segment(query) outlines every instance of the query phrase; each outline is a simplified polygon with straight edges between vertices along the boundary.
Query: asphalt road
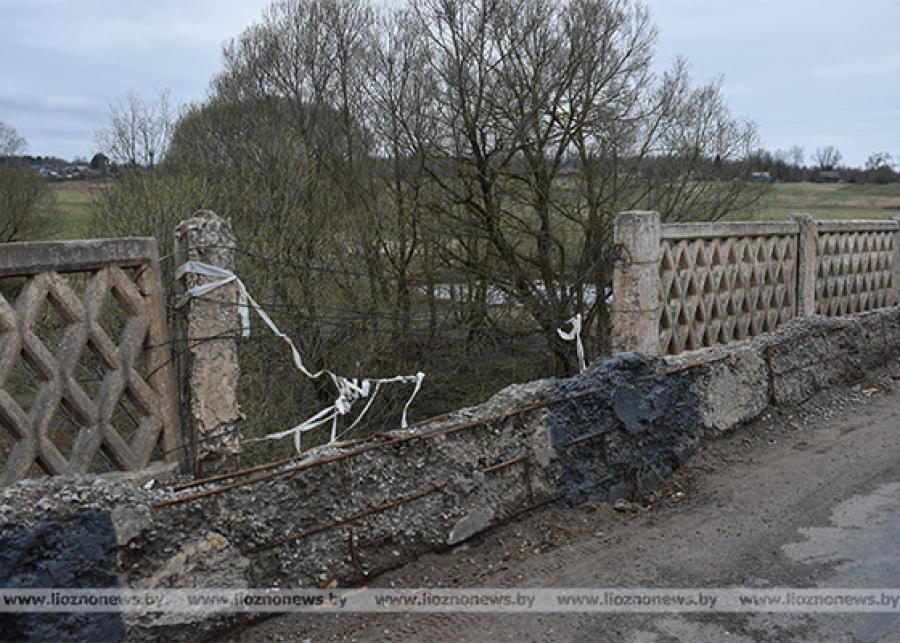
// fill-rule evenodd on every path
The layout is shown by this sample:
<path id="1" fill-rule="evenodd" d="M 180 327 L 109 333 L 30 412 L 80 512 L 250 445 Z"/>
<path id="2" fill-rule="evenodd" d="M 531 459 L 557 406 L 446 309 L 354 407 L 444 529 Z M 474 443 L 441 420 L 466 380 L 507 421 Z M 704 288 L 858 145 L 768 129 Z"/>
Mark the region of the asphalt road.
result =
<path id="1" fill-rule="evenodd" d="M 786 409 L 710 444 L 659 491 L 642 499 L 633 512 L 616 512 L 606 504 L 550 508 L 521 518 L 452 551 L 431 555 L 373 581 L 372 587 L 784 587 L 867 587 L 900 589 L 900 381 L 888 377 L 899 369 L 894 369 L 848 390 L 824 393 L 802 409 Z M 234 640 L 544 641 L 549 640 L 655 642 L 788 641 L 900 641 L 900 614 L 519 614 L 485 614 L 458 613 L 324 616 L 291 615 L 269 620 L 236 635 Z"/>

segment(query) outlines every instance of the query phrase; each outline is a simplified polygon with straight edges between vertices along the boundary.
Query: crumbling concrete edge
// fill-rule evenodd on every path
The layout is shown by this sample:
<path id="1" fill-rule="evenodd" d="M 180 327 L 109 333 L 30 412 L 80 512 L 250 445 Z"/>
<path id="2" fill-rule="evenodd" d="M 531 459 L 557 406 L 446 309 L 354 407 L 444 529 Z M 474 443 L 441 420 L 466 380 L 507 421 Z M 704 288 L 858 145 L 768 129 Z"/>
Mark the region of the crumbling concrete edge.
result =
<path id="1" fill-rule="evenodd" d="M 790 320 L 775 331 L 733 344 L 702 349 L 665 358 L 669 372 L 692 371 L 700 414 L 707 437 L 729 432 L 759 417 L 772 407 L 788 404 L 802 404 L 818 391 L 853 382 L 864 376 L 866 372 L 888 362 L 900 354 L 900 305 L 845 317 L 808 316 Z"/>

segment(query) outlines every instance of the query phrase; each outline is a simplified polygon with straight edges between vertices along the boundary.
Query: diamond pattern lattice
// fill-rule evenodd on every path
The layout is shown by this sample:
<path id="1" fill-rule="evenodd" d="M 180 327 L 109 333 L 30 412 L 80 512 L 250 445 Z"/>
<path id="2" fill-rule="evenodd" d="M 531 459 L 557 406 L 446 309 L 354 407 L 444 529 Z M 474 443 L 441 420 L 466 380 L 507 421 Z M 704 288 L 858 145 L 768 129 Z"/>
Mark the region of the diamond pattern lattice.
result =
<path id="1" fill-rule="evenodd" d="M 796 314 L 796 282 L 797 236 L 783 235 L 681 239 L 662 239 L 660 270 L 662 301 L 659 324 L 660 354 L 673 354 L 743 339 L 770 331 Z"/>
<path id="2" fill-rule="evenodd" d="M 174 411 L 164 323 L 157 301 L 159 293 L 148 274 L 157 279 L 155 265 L 148 264 L 133 277 L 116 264 L 67 275 L 50 270 L 27 275 L 12 304 L 0 289 L 0 441 L 2 473 L 0 484 L 9 484 L 38 470 L 49 475 L 140 469 L 154 458 L 173 460 Z"/>
<path id="3" fill-rule="evenodd" d="M 891 231 L 859 231 L 855 232 L 843 232 L 819 233 L 817 244 L 816 307 L 819 315 L 836 316 L 856 313 L 892 305 L 894 301 L 894 286 L 891 275 L 894 250 L 893 246 L 895 233 Z"/>

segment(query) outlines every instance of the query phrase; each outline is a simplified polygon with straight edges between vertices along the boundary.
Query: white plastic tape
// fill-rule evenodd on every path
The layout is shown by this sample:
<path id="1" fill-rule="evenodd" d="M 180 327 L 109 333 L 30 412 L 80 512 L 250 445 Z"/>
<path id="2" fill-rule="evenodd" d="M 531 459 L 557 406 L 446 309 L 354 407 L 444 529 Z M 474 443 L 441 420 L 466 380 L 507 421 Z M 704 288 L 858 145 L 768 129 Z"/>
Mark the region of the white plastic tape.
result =
<path id="1" fill-rule="evenodd" d="M 242 336 L 245 338 L 249 337 L 250 326 L 248 301 L 249 295 L 241 282 L 232 272 L 225 269 L 200 262 L 188 261 L 177 269 L 175 275 L 176 280 L 182 278 L 186 273 L 190 273 L 213 277 L 220 277 L 218 281 L 211 282 L 194 287 L 185 292 L 183 301 L 178 303 L 180 307 L 187 299 L 200 297 L 220 287 L 237 281 L 239 296 L 238 305 L 242 321 Z"/>
<path id="2" fill-rule="evenodd" d="M 572 325 L 572 330 L 568 332 L 564 332 L 561 328 L 557 330 L 560 337 L 566 341 L 576 340 L 576 347 L 581 373 L 587 369 L 584 349 L 581 336 L 582 324 L 582 317 L 579 312 L 565 323 Z"/>
<path id="3" fill-rule="evenodd" d="M 358 425 L 371 406 L 382 384 L 395 383 L 415 383 L 414 390 L 404 406 L 401 419 L 401 428 L 408 428 L 407 414 L 410 406 L 420 390 L 425 374 L 421 371 L 416 374 L 376 379 L 349 379 L 325 369 L 312 373 L 304 366 L 300 353 L 291 339 L 279 330 L 273 321 L 250 295 L 242 281 L 232 271 L 200 262 L 188 261 L 176 270 L 176 280 L 189 273 L 217 278 L 219 280 L 196 286 L 186 291 L 185 298 L 179 305 L 190 298 L 200 297 L 224 285 L 235 283 L 238 289 L 238 305 L 242 321 L 242 337 L 247 338 L 250 333 L 250 309 L 254 310 L 273 333 L 289 345 L 295 366 L 309 378 L 315 379 L 327 374 L 337 388 L 337 397 L 332 405 L 323 409 L 300 424 L 291 429 L 244 441 L 253 442 L 278 439 L 293 435 L 297 453 L 301 452 L 302 434 L 330 421 L 332 425 L 330 442 L 337 441 L 337 423 L 340 416 L 349 414 L 358 399 L 369 398 L 368 402 L 353 422 L 341 435 L 345 434 Z"/>

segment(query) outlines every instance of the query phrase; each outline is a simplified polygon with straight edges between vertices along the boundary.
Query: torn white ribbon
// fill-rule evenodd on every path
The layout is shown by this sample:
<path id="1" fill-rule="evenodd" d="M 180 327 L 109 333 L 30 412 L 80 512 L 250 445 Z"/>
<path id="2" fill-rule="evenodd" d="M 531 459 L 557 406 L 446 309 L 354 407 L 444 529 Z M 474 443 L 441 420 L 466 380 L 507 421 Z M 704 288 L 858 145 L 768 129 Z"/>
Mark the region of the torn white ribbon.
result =
<path id="1" fill-rule="evenodd" d="M 561 329 L 557 329 L 560 338 L 566 341 L 576 340 L 576 347 L 581 373 L 587 369 L 584 349 L 581 336 L 582 324 L 582 317 L 580 312 L 566 322 L 572 325 L 572 330 L 566 333 Z"/>
<path id="2" fill-rule="evenodd" d="M 309 378 L 316 379 L 325 374 L 329 375 L 337 390 L 337 397 L 332 405 L 323 409 L 300 424 L 291 429 L 244 441 L 253 442 L 279 439 L 293 434 L 296 451 L 301 452 L 302 433 L 313 429 L 330 421 L 332 425 L 329 443 L 337 441 L 337 423 L 340 416 L 349 414 L 355 401 L 364 398 L 369 398 L 368 402 L 353 422 L 341 435 L 345 434 L 357 426 L 370 408 L 382 384 L 393 383 L 415 383 L 414 390 L 404 406 L 401 419 L 401 427 L 405 429 L 408 425 L 407 417 L 408 409 L 420 390 L 425 374 L 421 371 L 413 375 L 376 379 L 349 379 L 325 369 L 312 373 L 304 366 L 300 353 L 291 339 L 279 330 L 272 320 L 252 297 L 241 280 L 232 272 L 226 269 L 195 261 L 188 261 L 177 269 L 175 277 L 179 279 L 188 273 L 218 278 L 218 280 L 197 286 L 187 290 L 179 306 L 189 299 L 199 297 L 230 283 L 235 283 L 238 289 L 238 305 L 242 322 L 242 337 L 247 338 L 250 333 L 250 308 L 254 310 L 273 333 L 287 343 L 290 348 L 295 366 Z"/>
<path id="3" fill-rule="evenodd" d="M 196 286 L 186 291 L 176 307 L 181 307 L 188 299 L 200 297 L 220 287 L 233 282 L 237 282 L 239 296 L 238 305 L 242 320 L 243 338 L 249 337 L 250 326 L 248 301 L 249 295 L 242 283 L 231 271 L 225 269 L 200 262 L 188 261 L 177 269 L 175 275 L 176 280 L 182 278 L 186 273 L 190 273 L 213 277 L 219 277 L 220 280 Z"/>

